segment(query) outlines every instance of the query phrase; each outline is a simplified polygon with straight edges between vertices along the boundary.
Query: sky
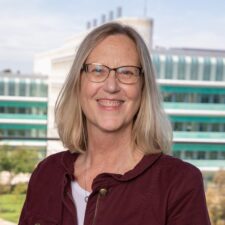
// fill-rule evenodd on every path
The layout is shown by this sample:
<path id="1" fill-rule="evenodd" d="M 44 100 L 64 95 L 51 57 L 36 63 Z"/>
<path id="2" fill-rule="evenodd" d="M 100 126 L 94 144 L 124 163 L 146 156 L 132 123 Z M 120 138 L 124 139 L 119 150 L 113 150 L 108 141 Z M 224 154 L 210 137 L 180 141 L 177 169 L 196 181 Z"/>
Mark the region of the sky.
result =
<path id="1" fill-rule="evenodd" d="M 29 0 L 0 0 L 0 71 L 6 69 L 10 69 L 15 72 L 18 71 L 22 73 L 32 73 L 33 67 L 33 58 L 35 54 L 57 48 L 63 44 L 65 40 L 74 35 L 85 30 L 87 21 L 92 21 L 95 17 L 99 22 L 102 14 L 109 14 L 109 11 L 116 11 L 117 7 L 122 7 L 122 15 L 125 17 L 149 17 L 154 19 L 153 46 L 174 47 L 199 48 L 214 49 L 225 50 L 225 0 L 125 0 Z"/>

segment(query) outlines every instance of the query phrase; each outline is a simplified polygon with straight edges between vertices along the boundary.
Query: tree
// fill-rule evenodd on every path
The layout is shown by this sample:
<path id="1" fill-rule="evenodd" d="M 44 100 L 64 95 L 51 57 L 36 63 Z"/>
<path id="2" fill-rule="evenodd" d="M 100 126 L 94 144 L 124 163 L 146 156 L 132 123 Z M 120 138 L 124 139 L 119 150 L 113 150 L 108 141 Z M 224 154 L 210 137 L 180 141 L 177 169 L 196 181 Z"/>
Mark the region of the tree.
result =
<path id="1" fill-rule="evenodd" d="M 213 182 L 208 188 L 207 193 L 206 191 L 207 203 L 209 212 L 212 224 L 213 225 L 225 225 L 225 170 L 221 170 L 214 174 Z"/>
<path id="2" fill-rule="evenodd" d="M 11 171 L 13 167 L 12 163 L 9 156 L 10 148 L 11 147 L 5 146 L 4 146 L 0 148 L 0 171 Z"/>
<path id="3" fill-rule="evenodd" d="M 32 172 L 39 159 L 37 150 L 30 148 L 16 147 L 3 146 L 0 150 L 1 154 L 0 155 L 0 171 L 6 170 L 14 173 L 25 172 L 23 173 L 28 173 Z"/>

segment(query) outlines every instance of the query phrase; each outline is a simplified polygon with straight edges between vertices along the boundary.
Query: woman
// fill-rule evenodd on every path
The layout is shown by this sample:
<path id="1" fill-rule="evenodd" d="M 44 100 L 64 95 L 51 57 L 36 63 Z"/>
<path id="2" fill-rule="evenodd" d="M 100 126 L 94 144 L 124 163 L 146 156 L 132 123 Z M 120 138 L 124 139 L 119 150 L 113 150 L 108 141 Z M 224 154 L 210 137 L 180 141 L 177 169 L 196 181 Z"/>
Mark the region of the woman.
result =
<path id="1" fill-rule="evenodd" d="M 69 151 L 61 152 L 51 156 L 40 163 L 32 175 L 29 185 L 27 196 L 20 220 L 20 225 L 42 224 L 79 225 L 196 225 L 210 225 L 205 200 L 201 172 L 193 166 L 163 153 L 170 150 L 171 144 L 171 131 L 169 123 L 162 109 L 151 60 L 146 46 L 139 34 L 130 27 L 112 23 L 108 23 L 97 28 L 88 34 L 79 48 L 70 73 L 59 96 L 55 109 L 56 119 L 59 135 L 64 145 Z"/>

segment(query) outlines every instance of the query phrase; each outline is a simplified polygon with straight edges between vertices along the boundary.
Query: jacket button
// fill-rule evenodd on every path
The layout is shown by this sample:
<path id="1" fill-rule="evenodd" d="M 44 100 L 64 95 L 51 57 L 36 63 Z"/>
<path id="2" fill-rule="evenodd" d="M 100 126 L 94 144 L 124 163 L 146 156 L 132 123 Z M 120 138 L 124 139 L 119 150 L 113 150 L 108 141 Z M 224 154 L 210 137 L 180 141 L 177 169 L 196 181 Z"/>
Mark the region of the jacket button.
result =
<path id="1" fill-rule="evenodd" d="M 101 197 L 106 196 L 107 192 L 107 189 L 105 188 L 101 188 L 99 191 L 100 196 L 103 196 Z"/>

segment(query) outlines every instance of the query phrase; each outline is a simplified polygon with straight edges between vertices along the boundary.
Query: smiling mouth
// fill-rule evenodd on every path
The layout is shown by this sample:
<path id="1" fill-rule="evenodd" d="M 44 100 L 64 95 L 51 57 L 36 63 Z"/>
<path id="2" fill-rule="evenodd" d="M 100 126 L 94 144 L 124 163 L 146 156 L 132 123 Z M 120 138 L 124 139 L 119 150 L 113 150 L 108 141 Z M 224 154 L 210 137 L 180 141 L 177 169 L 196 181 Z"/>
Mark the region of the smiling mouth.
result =
<path id="1" fill-rule="evenodd" d="M 123 100 L 106 99 L 98 99 L 97 101 L 101 106 L 108 107 L 117 107 L 121 106 L 124 102 Z"/>

